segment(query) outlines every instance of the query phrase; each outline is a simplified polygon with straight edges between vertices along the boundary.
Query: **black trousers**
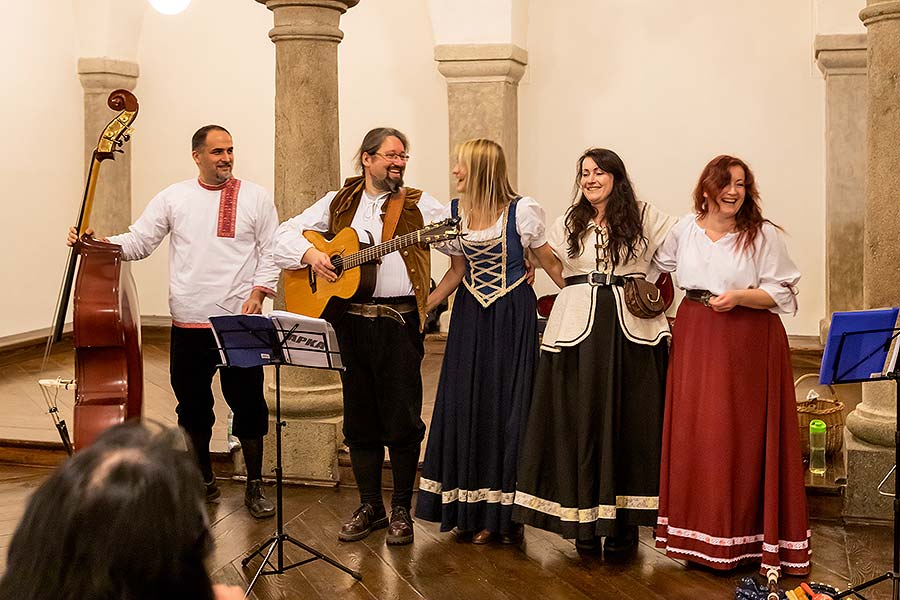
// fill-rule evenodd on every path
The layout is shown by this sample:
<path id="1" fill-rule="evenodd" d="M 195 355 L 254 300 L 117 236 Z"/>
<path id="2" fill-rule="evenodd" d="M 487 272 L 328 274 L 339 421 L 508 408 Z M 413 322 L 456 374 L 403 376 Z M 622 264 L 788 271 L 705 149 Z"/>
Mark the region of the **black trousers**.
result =
<path id="1" fill-rule="evenodd" d="M 177 402 L 178 424 L 189 433 L 210 433 L 215 420 L 212 381 L 220 359 L 212 329 L 172 327 L 170 351 L 170 380 Z M 221 389 L 224 397 L 234 414 L 232 433 L 239 438 L 261 438 L 268 432 L 268 410 L 264 395 L 264 382 L 263 367 L 249 368 L 219 368 Z"/>
<path id="2" fill-rule="evenodd" d="M 405 325 L 386 317 L 371 318 L 346 314 L 334 324 L 345 369 L 342 373 L 344 414 L 343 431 L 360 492 L 361 501 L 381 507 L 381 474 L 385 445 L 390 453 L 394 482 L 392 505 L 410 507 L 420 447 L 425 434 L 425 425 L 421 418 L 422 402 L 421 362 L 424 355 L 424 336 L 419 331 L 418 313 L 406 313 Z"/>

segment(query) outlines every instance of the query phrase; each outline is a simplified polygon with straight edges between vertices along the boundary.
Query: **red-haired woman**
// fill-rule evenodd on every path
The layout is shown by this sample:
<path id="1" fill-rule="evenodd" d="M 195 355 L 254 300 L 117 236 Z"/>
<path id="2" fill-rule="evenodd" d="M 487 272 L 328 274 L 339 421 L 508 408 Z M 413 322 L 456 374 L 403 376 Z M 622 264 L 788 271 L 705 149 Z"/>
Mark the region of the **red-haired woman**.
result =
<path id="1" fill-rule="evenodd" d="M 762 216 L 753 173 L 741 159 L 725 155 L 716 157 L 704 168 L 694 192 L 694 212 L 681 219 L 655 254 L 654 265 L 662 271 L 675 272 L 676 284 L 687 292 L 675 319 L 666 393 L 656 544 L 671 556 L 725 570 L 746 562 L 761 562 L 761 571 L 773 566 L 788 574 L 807 574 L 811 565 L 805 491 L 788 342 L 779 314 L 796 312 L 794 287 L 801 275 L 789 256 L 780 229 Z"/>

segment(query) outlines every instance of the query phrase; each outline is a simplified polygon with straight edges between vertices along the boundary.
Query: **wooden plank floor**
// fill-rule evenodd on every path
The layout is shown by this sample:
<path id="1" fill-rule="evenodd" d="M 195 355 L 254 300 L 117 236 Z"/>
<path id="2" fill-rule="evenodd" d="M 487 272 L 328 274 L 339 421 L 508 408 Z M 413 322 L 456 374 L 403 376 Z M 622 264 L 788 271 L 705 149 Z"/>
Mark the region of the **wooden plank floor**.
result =
<path id="1" fill-rule="evenodd" d="M 578 556 L 571 542 L 529 527 L 522 547 L 480 546 L 456 543 L 452 535 L 440 533 L 437 524 L 416 521 L 416 543 L 407 547 L 386 547 L 383 529 L 361 542 L 347 544 L 336 541 L 337 530 L 358 504 L 355 488 L 290 487 L 285 489 L 285 529 L 289 534 L 364 574 L 361 583 L 320 560 L 278 575 L 264 577 L 254 590 L 254 598 L 453 598 L 630 599 L 731 598 L 740 577 L 754 574 L 752 567 L 725 575 L 670 559 L 654 549 L 649 529 L 642 529 L 640 549 L 634 559 L 620 563 Z M 40 374 L 41 352 L 36 348 L 0 353 L 0 408 L 5 416 L 0 425 L 0 439 L 58 442 L 36 383 L 37 377 L 71 377 L 73 367 L 70 343 L 56 346 L 47 372 Z M 891 528 L 882 526 L 845 526 L 832 522 L 813 523 L 813 579 L 842 588 L 850 581 L 859 582 L 889 570 L 891 559 Z M 216 545 L 208 565 L 216 581 L 247 585 L 260 561 L 256 559 L 244 570 L 240 561 L 274 531 L 274 520 L 254 521 L 243 508 L 243 487 L 239 482 L 222 481 L 223 497 L 208 507 Z M 174 401 L 168 381 L 168 337 L 164 330 L 150 330 L 144 335 L 146 417 L 174 426 Z M 50 470 L 0 464 L 0 569 L 5 568 L 9 540 L 31 492 L 41 483 Z M 429 423 L 442 355 L 442 343 L 431 341 L 423 365 L 424 395 L 423 418 Z M 216 388 L 217 423 L 214 432 L 213 450 L 226 450 L 226 406 Z M 869 600 L 889 599 L 891 586 L 884 584 L 865 594 Z M 286 565 L 308 557 L 303 551 L 287 545 L 285 552 Z M 61 393 L 62 415 L 71 423 L 71 393 Z M 784 585 L 798 586 L 800 580 L 790 579 Z"/>
<path id="2" fill-rule="evenodd" d="M 740 577 L 754 574 L 753 568 L 722 574 L 669 559 L 653 547 L 649 528 L 642 528 L 640 545 L 636 557 L 620 562 L 609 562 L 599 557 L 581 558 L 570 541 L 529 527 L 521 547 L 495 545 L 479 546 L 457 543 L 452 534 L 440 533 L 437 524 L 415 521 L 415 542 L 410 546 L 387 547 L 384 529 L 357 543 L 341 543 L 335 538 L 342 522 L 358 504 L 354 488 L 285 487 L 284 501 L 285 531 L 291 536 L 363 574 L 360 582 L 323 561 L 315 561 L 278 575 L 263 576 L 250 597 L 258 600 L 332 598 L 404 600 L 418 598 L 441 600 L 538 598 L 545 600 L 623 599 L 627 600 L 732 598 Z M 841 588 L 850 581 L 859 582 L 891 568 L 891 531 L 889 527 L 858 526 L 812 523 L 814 558 L 811 579 Z M 221 500 L 208 505 L 215 547 L 207 565 L 215 581 L 247 586 L 261 561 L 258 557 L 243 569 L 242 559 L 274 532 L 275 520 L 256 521 L 243 508 L 243 483 L 223 480 Z M 0 570 L 4 569 L 9 541 L 30 493 L 48 476 L 49 469 L 0 465 Z M 285 543 L 285 566 L 309 557 L 308 553 Z M 883 583 L 865 596 L 870 600 L 890 599 L 890 586 Z M 783 586 L 799 586 L 798 578 L 784 579 Z"/>

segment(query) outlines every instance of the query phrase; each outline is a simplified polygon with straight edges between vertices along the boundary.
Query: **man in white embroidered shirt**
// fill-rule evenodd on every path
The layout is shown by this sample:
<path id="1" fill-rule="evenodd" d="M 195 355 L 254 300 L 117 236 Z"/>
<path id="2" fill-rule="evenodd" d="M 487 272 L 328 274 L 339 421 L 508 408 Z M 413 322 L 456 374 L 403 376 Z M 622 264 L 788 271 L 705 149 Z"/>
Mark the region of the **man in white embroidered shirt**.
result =
<path id="1" fill-rule="evenodd" d="M 279 220 L 270 192 L 251 182 L 233 178 L 233 142 L 230 133 L 219 125 L 206 125 L 192 136 L 192 156 L 199 170 L 198 178 L 173 184 L 155 196 L 129 231 L 104 240 L 121 246 L 125 260 L 138 260 L 148 257 L 170 233 L 170 279 L 169 302 L 172 319 L 170 362 L 170 381 L 177 400 L 178 424 L 185 430 L 195 452 L 204 482 L 208 502 L 220 496 L 211 465 L 209 446 L 214 421 L 212 383 L 219 359 L 208 316 L 233 313 L 260 313 L 264 298 L 275 294 L 280 269 L 273 264 L 270 245 Z M 263 437 L 268 431 L 268 411 L 263 392 L 263 367 L 249 368 L 221 368 L 220 381 L 223 395 L 234 413 L 233 433 L 240 440 L 247 470 L 246 507 L 255 518 L 274 516 L 274 504 L 263 495 L 261 475 Z M 70 245 L 77 239 L 74 227 L 67 238 Z"/>
<path id="2" fill-rule="evenodd" d="M 420 367 L 424 352 L 422 329 L 431 273 L 429 249 L 411 245 L 401 251 L 385 255 L 378 266 L 373 299 L 365 304 L 352 304 L 345 314 L 333 321 L 346 371 L 342 372 L 344 419 L 343 430 L 359 492 L 361 505 L 339 531 L 338 539 L 349 542 L 363 539 L 374 530 L 387 527 L 386 542 L 394 546 L 413 542 L 413 526 L 410 514 L 413 487 L 425 426 L 421 419 L 422 387 Z M 336 233 L 350 226 L 360 235 L 371 233 L 374 239 L 391 238 L 383 219 L 391 203 L 403 200 L 393 237 L 404 235 L 449 216 L 449 210 L 427 193 L 403 185 L 403 175 L 409 158 L 407 137 L 396 129 L 376 128 L 367 133 L 355 157 L 360 176 L 348 178 L 340 190 L 330 192 L 302 213 L 280 225 L 272 247 L 276 264 L 286 269 L 298 269 L 308 265 L 319 276 L 335 282 L 336 274 L 328 254 L 313 247 L 301 234 L 305 230 Z M 381 479 L 385 445 L 389 449 L 393 478 L 390 519 L 382 502 Z"/>

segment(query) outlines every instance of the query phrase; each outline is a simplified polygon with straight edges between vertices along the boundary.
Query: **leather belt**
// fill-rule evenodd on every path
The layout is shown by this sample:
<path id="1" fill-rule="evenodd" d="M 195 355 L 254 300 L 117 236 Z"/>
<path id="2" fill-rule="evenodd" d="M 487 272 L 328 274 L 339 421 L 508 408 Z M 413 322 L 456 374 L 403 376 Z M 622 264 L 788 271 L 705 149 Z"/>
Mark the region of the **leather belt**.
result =
<path id="1" fill-rule="evenodd" d="M 370 303 L 364 304 L 350 303 L 347 309 L 346 313 L 369 318 L 379 318 L 381 317 L 390 318 L 402 324 L 406 323 L 401 315 L 415 312 L 419 309 L 416 304 L 412 302 L 402 302 L 394 304 L 382 304 Z"/>
<path id="2" fill-rule="evenodd" d="M 595 286 L 622 286 L 626 283 L 626 278 L 621 276 L 594 271 L 588 274 L 578 275 L 564 278 L 566 286 L 582 284 L 586 283 Z"/>
<path id="3" fill-rule="evenodd" d="M 709 290 L 693 289 L 685 290 L 685 297 L 689 300 L 700 303 L 709 308 L 709 301 L 714 295 Z"/>

